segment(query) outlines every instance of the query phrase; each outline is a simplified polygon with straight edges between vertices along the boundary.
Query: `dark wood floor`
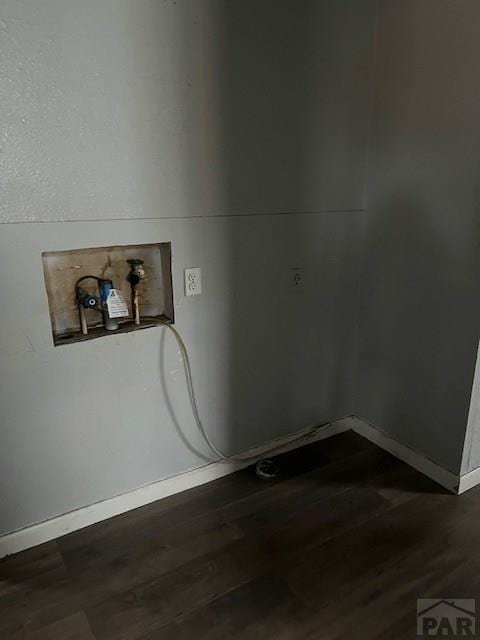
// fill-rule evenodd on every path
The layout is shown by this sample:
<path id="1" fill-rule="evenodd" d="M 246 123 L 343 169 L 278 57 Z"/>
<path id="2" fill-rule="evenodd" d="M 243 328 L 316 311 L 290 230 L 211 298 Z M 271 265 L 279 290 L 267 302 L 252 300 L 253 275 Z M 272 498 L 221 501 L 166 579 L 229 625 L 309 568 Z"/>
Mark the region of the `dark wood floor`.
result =
<path id="1" fill-rule="evenodd" d="M 47 640 L 213 640 L 411 639 L 415 637 L 417 597 L 475 598 L 480 592 L 480 490 L 475 489 L 460 497 L 450 495 L 422 476 L 350 432 L 278 457 L 282 475 L 274 481 L 260 481 L 249 469 L 69 535 L 0 561 L 0 638 Z"/>

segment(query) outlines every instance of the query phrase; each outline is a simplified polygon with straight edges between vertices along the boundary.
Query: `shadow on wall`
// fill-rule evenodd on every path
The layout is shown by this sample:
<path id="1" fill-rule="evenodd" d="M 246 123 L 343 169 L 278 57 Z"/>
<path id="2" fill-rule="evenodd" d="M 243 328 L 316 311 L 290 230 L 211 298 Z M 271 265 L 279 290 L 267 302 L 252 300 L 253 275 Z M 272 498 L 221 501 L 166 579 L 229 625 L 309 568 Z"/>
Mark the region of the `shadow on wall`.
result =
<path id="1" fill-rule="evenodd" d="M 337 74 L 325 71 L 338 57 L 338 44 L 324 33 L 329 28 L 341 40 L 347 30 L 340 25 L 347 12 L 334 10 L 332 3 L 303 2 L 300 10 L 297 2 L 250 2 L 227 3 L 224 18 L 226 30 L 228 68 L 224 69 L 225 104 L 222 136 L 228 149 L 234 150 L 227 160 L 228 210 L 236 209 L 287 212 L 302 212 L 349 206 L 335 193 L 343 188 L 334 181 L 349 174 L 339 156 L 358 141 L 339 139 L 356 131 L 348 120 L 351 115 L 347 94 L 339 100 Z M 232 303 L 231 326 L 231 413 L 229 422 L 233 426 L 228 446 L 234 450 L 302 428 L 340 417 L 348 412 L 350 387 L 345 368 L 352 364 L 350 335 L 354 323 L 336 322 L 340 308 L 334 291 L 314 280 L 315 267 L 325 274 L 337 260 L 316 236 L 330 229 L 336 235 L 335 223 L 318 228 L 309 216 L 290 216 L 286 218 L 253 219 L 249 228 L 235 223 L 230 226 L 230 250 L 235 293 Z M 305 267 L 301 291 L 292 291 L 290 266 Z M 320 77 L 336 84 L 336 89 L 318 81 Z M 252 53 L 261 51 L 261 59 L 252 59 Z M 319 55 L 319 37 L 322 43 L 322 51 Z M 332 162 L 333 171 L 325 165 Z"/>
<path id="2" fill-rule="evenodd" d="M 341 216 L 362 208 L 367 102 L 356 109 L 351 105 L 367 92 L 369 37 L 361 37 L 358 51 L 351 47 L 351 34 L 358 31 L 359 12 L 352 1 L 342 7 L 334 0 L 297 2 L 293 0 L 233 1 L 209 2 L 210 14 L 195 10 L 195 3 L 179 3 L 178 66 L 193 84 L 178 88 L 178 100 L 189 104 L 188 117 L 196 124 L 183 161 L 189 214 L 207 211 L 232 215 L 223 226 L 226 260 L 223 273 L 228 283 L 223 322 L 228 322 L 228 337 L 218 334 L 225 347 L 227 384 L 219 394 L 205 375 L 196 376 L 196 389 L 202 388 L 202 399 L 218 407 L 218 423 L 230 426 L 212 436 L 222 450 L 232 452 L 351 412 L 355 322 L 352 299 L 356 294 L 358 235 L 357 220 L 347 224 Z M 174 424 L 184 444 L 195 451 L 168 396 L 168 378 L 163 371 L 163 386 Z M 293 291 L 292 267 L 305 268 L 305 279 L 299 291 Z M 207 330 L 199 325 L 193 334 L 196 343 L 206 340 Z M 360 25 L 368 34 L 373 10 Z M 313 278 L 315 268 L 323 274 L 320 283 Z"/>
<path id="3" fill-rule="evenodd" d="M 459 254 L 459 244 L 455 240 L 454 218 L 448 226 L 439 225 L 438 213 L 416 184 L 405 184 L 398 191 L 384 194 L 369 213 L 364 248 L 363 302 L 360 311 L 362 339 L 360 353 L 359 413 L 384 428 L 393 437 L 402 443 L 424 452 L 454 472 L 459 470 L 473 372 L 464 363 L 472 360 L 471 337 L 467 332 L 457 338 L 456 333 L 465 324 L 464 315 L 468 289 L 464 280 L 464 256 Z"/>

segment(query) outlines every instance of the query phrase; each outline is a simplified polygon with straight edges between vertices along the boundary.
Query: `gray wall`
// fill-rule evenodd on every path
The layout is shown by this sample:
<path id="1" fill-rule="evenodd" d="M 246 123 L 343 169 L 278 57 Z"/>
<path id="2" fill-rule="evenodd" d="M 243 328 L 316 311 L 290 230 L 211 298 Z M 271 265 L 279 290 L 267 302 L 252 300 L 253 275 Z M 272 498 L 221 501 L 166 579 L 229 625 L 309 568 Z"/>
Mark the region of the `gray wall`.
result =
<path id="1" fill-rule="evenodd" d="M 364 204 L 366 141 L 374 2 L 316 0 L 311 2 L 180 0 L 176 2 L 135 0 L 4 0 L 0 10 L 2 44 L 0 121 L 1 153 L 0 265 L 2 297 L 0 331 L 0 532 L 6 532 L 206 463 L 206 452 L 191 418 L 178 351 L 169 335 L 159 328 L 54 349 L 52 343 L 41 264 L 41 251 L 113 244 L 172 241 L 177 326 L 189 344 L 201 413 L 216 443 L 230 452 L 351 412 L 353 403 L 356 327 L 352 303 L 357 297 L 360 223 Z M 182 296 L 182 270 L 186 265 L 203 268 L 204 295 L 192 299 Z M 304 266 L 306 283 L 301 291 L 293 290 L 290 267 Z"/>
<path id="2" fill-rule="evenodd" d="M 461 475 L 465 474 L 479 467 L 480 467 L 480 347 L 477 353 L 477 357 L 470 404 L 464 445 L 460 471 Z"/>
<path id="3" fill-rule="evenodd" d="M 381 0 L 378 24 L 368 206 L 364 243 L 364 267 L 360 316 L 360 346 L 357 412 L 399 441 L 418 450 L 453 472 L 460 469 L 480 326 L 479 269 L 479 197 L 478 184 L 480 161 L 480 85 L 478 78 L 480 3 L 476 0 Z M 475 466 L 475 456 L 470 456 L 470 467 Z"/>

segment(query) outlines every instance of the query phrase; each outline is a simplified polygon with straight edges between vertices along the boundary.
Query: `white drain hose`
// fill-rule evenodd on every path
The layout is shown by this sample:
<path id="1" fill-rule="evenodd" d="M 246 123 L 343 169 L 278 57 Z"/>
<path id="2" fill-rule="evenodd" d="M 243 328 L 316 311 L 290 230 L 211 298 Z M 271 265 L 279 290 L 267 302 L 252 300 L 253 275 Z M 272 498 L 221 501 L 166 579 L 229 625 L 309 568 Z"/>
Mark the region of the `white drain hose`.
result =
<path id="1" fill-rule="evenodd" d="M 191 369 L 190 361 L 187 348 L 180 334 L 171 324 L 164 322 L 164 326 L 168 328 L 173 334 L 176 340 L 181 353 L 186 380 L 188 393 L 193 415 L 197 426 L 206 443 L 213 453 L 226 463 L 234 463 L 252 462 L 265 457 L 265 454 L 269 454 L 282 449 L 292 443 L 297 443 L 311 437 L 321 428 L 331 423 L 328 422 L 313 428 L 305 433 L 288 441 L 278 445 L 261 454 L 254 456 L 245 456 L 241 455 L 235 456 L 229 456 L 222 453 L 215 445 L 210 438 L 204 426 L 200 417 L 196 400 Z"/>

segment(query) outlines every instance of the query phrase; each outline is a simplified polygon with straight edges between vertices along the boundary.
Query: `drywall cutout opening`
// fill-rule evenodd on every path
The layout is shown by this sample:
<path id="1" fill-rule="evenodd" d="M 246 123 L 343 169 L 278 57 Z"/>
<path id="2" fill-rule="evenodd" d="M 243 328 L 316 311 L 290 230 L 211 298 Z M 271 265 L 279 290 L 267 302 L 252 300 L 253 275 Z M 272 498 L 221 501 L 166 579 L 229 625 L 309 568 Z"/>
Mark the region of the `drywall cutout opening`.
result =
<path id="1" fill-rule="evenodd" d="M 174 323 L 174 313 L 171 262 L 171 242 L 162 243 L 86 248 L 42 253 L 43 265 L 53 338 L 55 346 L 158 326 L 165 322 Z M 110 306 L 109 288 L 113 288 L 125 304 L 116 317 Z M 93 279 L 84 279 L 76 286 L 79 279 L 92 275 Z M 108 309 L 114 317 L 110 322 Z"/>

